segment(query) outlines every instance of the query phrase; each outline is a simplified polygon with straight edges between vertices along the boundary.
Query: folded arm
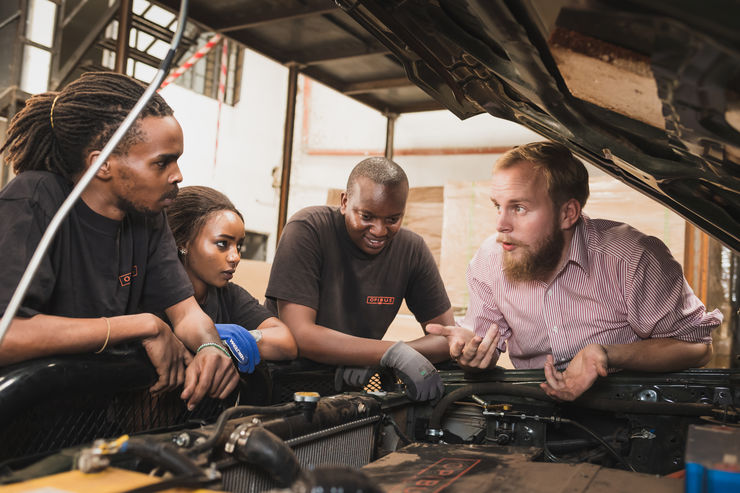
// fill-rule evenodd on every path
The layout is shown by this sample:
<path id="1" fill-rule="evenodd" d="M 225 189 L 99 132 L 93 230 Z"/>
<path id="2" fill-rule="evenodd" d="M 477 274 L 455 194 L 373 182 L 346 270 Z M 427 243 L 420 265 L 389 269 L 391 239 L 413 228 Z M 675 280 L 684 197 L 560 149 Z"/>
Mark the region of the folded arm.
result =
<path id="1" fill-rule="evenodd" d="M 395 342 L 358 337 L 350 335 L 316 324 L 316 311 L 309 307 L 278 299 L 278 309 L 280 318 L 291 330 L 295 338 L 300 356 L 322 363 L 338 365 L 365 366 L 375 366 L 380 364 L 380 358 Z M 441 361 L 448 358 L 447 342 L 442 336 L 426 335 L 407 344 L 432 361 Z M 450 310 L 437 317 L 422 324 L 424 326 L 436 320 L 452 319 Z"/>
<path id="2" fill-rule="evenodd" d="M 172 389 L 184 381 L 184 364 L 189 362 L 190 357 L 180 341 L 175 337 L 167 324 L 153 314 L 144 313 L 138 314 L 109 317 L 107 321 L 103 318 L 72 318 L 39 314 L 29 318 L 16 317 L 11 324 L 0 347 L 0 366 L 20 362 L 31 359 L 62 354 L 90 353 L 128 340 L 140 340 L 159 376 L 158 380 L 150 390 L 154 392 Z M 108 336 L 108 324 L 110 324 L 110 333 Z"/>
<path id="3" fill-rule="evenodd" d="M 263 336 L 261 340 L 257 343 L 261 357 L 267 360 L 283 360 L 296 359 L 298 352 L 296 342 L 288 327 L 276 317 L 270 317 L 262 322 L 257 328 L 261 331 Z"/>
<path id="4" fill-rule="evenodd" d="M 659 372 L 680 370 L 705 365 L 712 356 L 712 344 L 688 342 L 670 338 L 654 338 L 627 344 L 614 344 L 606 345 L 590 344 L 577 353 L 564 372 L 560 372 L 555 369 L 552 356 L 548 356 L 545 366 L 546 382 L 540 385 L 547 394 L 554 398 L 562 400 L 574 400 L 593 385 L 598 376 L 606 376 L 609 368 Z"/>

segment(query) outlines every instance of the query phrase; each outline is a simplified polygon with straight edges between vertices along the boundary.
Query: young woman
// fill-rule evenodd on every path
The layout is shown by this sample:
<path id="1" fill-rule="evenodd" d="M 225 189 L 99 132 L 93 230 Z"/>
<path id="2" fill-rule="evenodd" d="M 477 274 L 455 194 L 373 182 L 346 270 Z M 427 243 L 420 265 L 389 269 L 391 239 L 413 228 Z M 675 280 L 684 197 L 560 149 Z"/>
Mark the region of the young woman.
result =
<path id="1" fill-rule="evenodd" d="M 168 221 L 174 235 L 179 257 L 182 262 L 194 288 L 195 298 L 203 310 L 217 324 L 236 324 L 252 334 L 253 339 L 247 336 L 251 344 L 256 341 L 261 359 L 278 360 L 294 359 L 297 355 L 297 346 L 291 333 L 285 324 L 275 317 L 243 288 L 230 282 L 240 259 L 240 249 L 246 233 L 242 215 L 225 195 L 211 188 L 202 186 L 183 187 L 167 211 Z M 243 339 L 243 331 L 238 337 Z"/>

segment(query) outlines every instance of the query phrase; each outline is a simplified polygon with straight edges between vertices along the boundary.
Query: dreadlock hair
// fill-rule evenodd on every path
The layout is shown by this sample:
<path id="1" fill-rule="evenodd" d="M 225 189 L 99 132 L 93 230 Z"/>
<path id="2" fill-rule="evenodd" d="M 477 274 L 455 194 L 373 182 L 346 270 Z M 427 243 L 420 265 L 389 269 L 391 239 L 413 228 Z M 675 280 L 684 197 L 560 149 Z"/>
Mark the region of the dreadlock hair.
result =
<path id="1" fill-rule="evenodd" d="M 144 85 L 127 76 L 110 72 L 89 72 L 69 84 L 61 92 L 48 92 L 32 96 L 28 99 L 24 108 L 14 116 L 8 129 L 7 139 L 0 152 L 7 150 L 6 160 L 13 168 L 16 173 L 32 170 L 46 170 L 63 176 L 71 182 L 84 170 L 86 157 L 92 151 L 101 150 L 145 91 Z M 139 124 L 140 120 L 149 116 L 166 117 L 174 113 L 160 95 L 155 93 L 138 118 L 113 152 L 119 155 L 125 154 L 131 145 L 142 140 Z"/>
<path id="2" fill-rule="evenodd" d="M 363 160 L 354 167 L 349 176 L 346 189 L 346 193 L 349 198 L 352 194 L 354 189 L 353 184 L 361 177 L 365 177 L 377 184 L 391 188 L 401 185 L 405 185 L 408 189 L 408 180 L 406 175 L 402 168 L 395 162 L 384 157 L 371 157 Z"/>
<path id="3" fill-rule="evenodd" d="M 184 248 L 196 237 L 211 215 L 222 210 L 233 211 L 243 221 L 243 217 L 226 195 L 212 188 L 203 186 L 188 186 L 181 188 L 173 203 L 167 208 L 167 219 L 178 249 Z"/>

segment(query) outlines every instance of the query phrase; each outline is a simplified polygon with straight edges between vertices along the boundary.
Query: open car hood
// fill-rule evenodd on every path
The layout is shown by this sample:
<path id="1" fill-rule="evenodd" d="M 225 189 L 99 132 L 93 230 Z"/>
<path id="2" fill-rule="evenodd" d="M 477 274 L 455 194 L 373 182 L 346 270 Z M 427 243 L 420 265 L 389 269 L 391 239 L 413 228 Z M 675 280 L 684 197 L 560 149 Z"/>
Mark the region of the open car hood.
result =
<path id="1" fill-rule="evenodd" d="M 342 8 L 390 50 L 404 65 L 409 78 L 462 119 L 484 112 L 522 124 L 549 139 L 563 143 L 581 157 L 633 187 L 659 201 L 734 250 L 740 251 L 740 56 L 739 3 L 732 1 L 621 1 L 390 0 L 336 0 Z"/>

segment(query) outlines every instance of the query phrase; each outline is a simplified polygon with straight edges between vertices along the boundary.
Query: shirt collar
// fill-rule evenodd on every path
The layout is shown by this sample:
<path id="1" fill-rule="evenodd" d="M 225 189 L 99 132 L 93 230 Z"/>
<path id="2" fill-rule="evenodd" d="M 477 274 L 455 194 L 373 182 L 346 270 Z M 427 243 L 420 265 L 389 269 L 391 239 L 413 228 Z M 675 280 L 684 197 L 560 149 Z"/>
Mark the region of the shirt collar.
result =
<path id="1" fill-rule="evenodd" d="M 588 234 L 590 219 L 583 214 L 576 224 L 574 233 L 571 242 L 568 262 L 573 262 L 581 267 L 586 275 L 589 276 L 589 263 L 587 246 L 588 242 Z"/>

